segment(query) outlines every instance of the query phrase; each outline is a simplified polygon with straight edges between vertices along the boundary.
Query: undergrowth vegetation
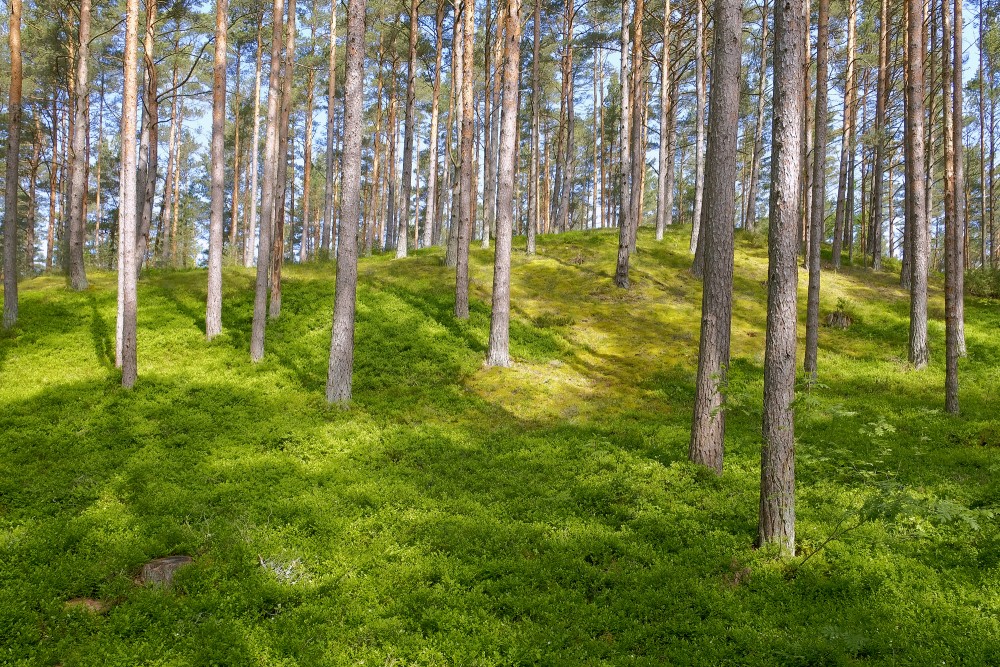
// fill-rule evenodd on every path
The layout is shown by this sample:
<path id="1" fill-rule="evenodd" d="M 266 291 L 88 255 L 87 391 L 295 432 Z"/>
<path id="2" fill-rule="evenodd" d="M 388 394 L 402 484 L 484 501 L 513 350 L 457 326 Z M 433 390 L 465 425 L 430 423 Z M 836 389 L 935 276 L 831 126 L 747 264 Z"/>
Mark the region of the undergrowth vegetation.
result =
<path id="1" fill-rule="evenodd" d="M 327 408 L 324 393 L 334 286 L 332 264 L 286 266 L 282 318 L 269 324 L 264 362 L 248 363 L 252 273 L 235 267 L 225 273 L 224 334 L 210 344 L 204 341 L 205 272 L 149 272 L 139 284 L 139 385 L 123 392 L 114 367 L 115 275 L 95 274 L 91 290 L 73 294 L 57 276 L 24 282 L 20 327 L 0 339 L 0 663 L 15 665 L 686 665 L 1000 664 L 1000 536 L 993 513 L 1000 505 L 1000 309 L 997 302 L 972 296 L 966 302 L 968 357 L 962 361 L 962 416 L 947 417 L 943 408 L 943 301 L 937 285 L 930 302 L 931 368 L 916 373 L 906 364 L 908 301 L 895 276 L 852 268 L 824 274 L 821 319 L 836 309 L 850 312 L 851 327 L 821 331 L 819 383 L 801 387 L 797 401 L 798 558 L 787 563 L 753 547 L 757 518 L 767 250 L 754 239 L 741 239 L 737 253 L 725 474 L 720 479 L 686 463 L 694 388 L 701 291 L 689 272 L 684 229 L 658 244 L 643 230 L 628 292 L 611 283 L 618 236 L 609 231 L 539 238 L 539 256 L 513 258 L 512 369 L 484 369 L 493 253 L 473 250 L 471 318 L 461 323 L 452 318 L 453 277 L 435 248 L 398 262 L 382 256 L 361 261 L 354 404 L 349 411 Z M 150 559 L 177 554 L 195 558 L 168 589 L 137 585 L 134 577 Z M 103 614 L 65 603 L 78 597 L 99 600 Z"/>

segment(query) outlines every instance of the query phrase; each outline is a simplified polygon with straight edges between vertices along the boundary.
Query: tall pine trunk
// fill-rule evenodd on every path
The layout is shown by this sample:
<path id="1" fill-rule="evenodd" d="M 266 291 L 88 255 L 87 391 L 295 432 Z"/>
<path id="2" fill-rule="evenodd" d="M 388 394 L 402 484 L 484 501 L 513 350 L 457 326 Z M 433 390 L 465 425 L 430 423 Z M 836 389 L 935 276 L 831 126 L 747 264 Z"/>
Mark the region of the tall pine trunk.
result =
<path id="1" fill-rule="evenodd" d="M 216 0 L 215 41 L 214 59 L 211 151 L 210 216 L 208 276 L 206 316 L 206 336 L 210 341 L 221 332 L 223 228 L 224 204 L 226 77 L 227 56 L 228 0 Z"/>
<path id="2" fill-rule="evenodd" d="M 806 342 L 804 369 L 809 378 L 815 379 L 818 371 L 819 307 L 821 272 L 821 245 L 825 235 L 826 169 L 828 122 L 828 83 L 827 79 L 829 52 L 829 0 L 819 0 L 817 34 L 817 52 L 815 120 L 811 211 L 808 256 L 809 277 L 808 282 Z"/>
<path id="3" fill-rule="evenodd" d="M 136 132 L 136 111 L 138 100 L 138 82 L 137 78 L 139 11 L 138 0 L 127 0 L 126 5 L 122 106 L 121 123 L 122 150 L 120 180 L 119 265 L 119 288 L 122 295 L 119 301 L 119 335 L 120 365 L 122 372 L 122 387 L 132 388 L 137 380 L 137 268 L 136 245 L 137 217 L 137 161 L 135 140 Z"/>
<path id="4" fill-rule="evenodd" d="M 788 0 L 775 4 L 774 100 L 773 104 L 768 285 L 768 298 L 764 374 L 763 449 L 762 453 L 759 521 L 757 542 L 760 546 L 774 544 L 785 556 L 795 556 L 795 540 L 794 411 L 797 328 L 797 261 L 802 169 L 804 71 L 802 67 L 807 30 L 803 0 Z"/>
<path id="5" fill-rule="evenodd" d="M 854 156 L 856 151 L 856 99 L 857 95 L 856 48 L 857 0 L 849 0 L 848 12 L 847 46 L 844 102 L 843 111 L 843 125 L 834 233 L 832 248 L 832 260 L 834 269 L 839 270 L 841 266 L 845 225 L 853 225 L 853 197 L 848 197 L 848 181 L 853 179 Z"/>
<path id="6" fill-rule="evenodd" d="M 88 285 L 84 263 L 85 225 L 85 206 L 87 171 L 86 143 L 89 132 L 88 110 L 89 106 L 89 83 L 88 74 L 90 42 L 91 12 L 91 0 L 81 0 L 79 19 L 79 43 L 77 54 L 73 105 L 74 123 L 70 150 L 71 194 L 69 216 L 69 276 L 72 290 L 85 290 Z"/>
<path id="7" fill-rule="evenodd" d="M 463 10 L 462 25 L 464 48 L 462 86 L 463 90 L 462 99 L 463 110 L 461 132 L 461 190 L 459 218 L 457 237 L 456 284 L 455 315 L 458 319 L 469 319 L 469 253 L 475 207 L 474 172 L 474 106 L 473 89 L 474 75 L 473 66 L 474 4 L 473 0 L 463 0 Z"/>
<path id="8" fill-rule="evenodd" d="M 905 251 L 911 254 L 909 356 L 910 361 L 918 370 L 929 363 L 927 310 L 928 250 L 928 227 L 925 207 L 924 176 L 926 165 L 924 138 L 924 52 L 923 29 L 924 15 L 923 0 L 907 0 L 907 24 L 908 38 L 906 63 L 907 71 L 907 82 L 906 91 L 907 101 L 905 135 L 907 170 L 908 225 L 911 230 L 911 244 Z"/>
<path id="9" fill-rule="evenodd" d="M 434 232 L 440 223 L 440 210 L 437 202 L 441 196 L 438 190 L 439 160 L 439 130 L 440 96 L 442 73 L 443 35 L 443 26 L 445 10 L 444 0 L 437 0 L 437 5 L 435 17 L 435 37 L 436 41 L 435 60 L 435 69 L 433 85 L 431 117 L 429 136 L 429 169 L 427 181 L 427 202 L 423 235 L 423 247 L 430 247 L 434 241 Z"/>
<path id="10" fill-rule="evenodd" d="M 261 213 L 258 256 L 256 272 L 254 306 L 250 344 L 252 362 L 263 360 L 269 286 L 272 227 L 276 208 L 275 196 L 276 184 L 276 165 L 279 159 L 278 146 L 278 131 L 281 96 L 281 54 L 283 37 L 282 18 L 284 11 L 284 0 L 273 0 L 272 10 L 273 24 L 270 66 L 267 122 L 265 143 L 264 174 L 261 197 Z M 281 163 L 284 168 L 285 158 L 281 155 Z"/>
<path id="11" fill-rule="evenodd" d="M 540 175 L 540 144 L 541 122 L 540 116 L 541 96 L 541 85 L 539 68 L 540 62 L 541 0 L 534 0 L 533 32 L 532 81 L 532 119 L 530 165 L 528 196 L 527 249 L 527 255 L 533 255 L 536 251 L 536 235 L 539 229 L 540 207 L 539 185 Z"/>
<path id="12" fill-rule="evenodd" d="M 699 355 L 694 415 L 689 451 L 690 460 L 721 474 L 723 467 L 725 421 L 723 389 L 726 385 L 730 354 L 734 254 L 734 221 L 736 210 L 737 141 L 739 120 L 741 41 L 743 23 L 741 0 L 717 0 L 714 6 L 713 75 L 709 113 L 707 157 L 713 168 L 706 178 L 705 192 L 707 204 L 703 229 L 704 277 Z"/>
<path id="13" fill-rule="evenodd" d="M 521 37 L 520 0 L 507 0 L 505 13 L 504 50 L 505 59 L 502 70 L 502 120 L 499 138 L 498 189 L 498 210 L 491 322 L 488 353 L 486 362 L 488 366 L 510 366 L 509 339 L 511 261 L 511 249 L 514 220 L 514 188 L 516 165 L 518 98 L 520 74 L 520 41 Z"/>
<path id="14" fill-rule="evenodd" d="M 358 250 L 357 234 L 360 221 L 361 195 L 361 142 L 364 96 L 364 70 L 365 0 L 349 0 L 347 11 L 348 26 L 345 63 L 344 113 L 344 147 L 342 159 L 342 192 L 341 221 L 337 251 L 337 268 L 334 309 L 326 397 L 328 403 L 349 404 L 352 394 Z"/>
<path id="15" fill-rule="evenodd" d="M 14 326 L 18 317 L 18 288 L 17 255 L 16 251 L 18 219 L 17 211 L 19 172 L 19 160 L 22 110 L 22 84 L 21 25 L 22 7 L 21 0 L 11 0 L 10 8 L 9 37 L 11 78 L 9 95 L 7 151 L 3 228 L 4 234 L 3 259 L 4 281 L 4 295 L 3 328 L 8 329 Z"/>
<path id="16" fill-rule="evenodd" d="M 408 235 L 411 205 L 414 133 L 415 89 L 418 22 L 418 0 L 410 0 L 410 25 L 405 115 L 404 124 L 404 144 L 402 173 L 403 179 L 401 197 L 401 213 L 399 217 L 400 230 L 398 236 L 396 258 L 407 257 L 408 247 Z M 414 215 L 414 223 L 417 224 L 417 219 Z"/>

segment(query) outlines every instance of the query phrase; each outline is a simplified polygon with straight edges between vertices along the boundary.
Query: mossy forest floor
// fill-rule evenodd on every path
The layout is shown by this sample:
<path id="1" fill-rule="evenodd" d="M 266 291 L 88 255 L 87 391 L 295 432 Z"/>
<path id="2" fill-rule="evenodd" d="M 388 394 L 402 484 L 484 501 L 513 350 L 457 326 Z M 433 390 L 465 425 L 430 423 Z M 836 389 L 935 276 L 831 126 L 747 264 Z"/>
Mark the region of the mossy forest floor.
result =
<path id="1" fill-rule="evenodd" d="M 133 392 L 120 390 L 114 365 L 115 275 L 93 272 L 91 290 L 73 294 L 60 276 L 23 282 L 21 325 L 0 338 L 0 664 L 19 665 L 1000 665 L 1000 531 L 992 512 L 1000 502 L 1000 303 L 967 299 L 968 357 L 961 362 L 961 417 L 943 414 L 943 304 L 938 283 L 930 299 L 932 366 L 918 373 L 907 365 L 908 300 L 895 275 L 852 268 L 823 274 L 823 318 L 842 300 L 854 323 L 848 330 L 821 330 L 819 383 L 797 398 L 798 558 L 790 563 L 753 548 L 757 522 L 767 248 L 750 237 L 738 241 L 725 473 L 718 479 L 686 462 L 694 388 L 701 288 L 688 272 L 687 233 L 682 228 L 659 244 L 643 229 L 630 292 L 611 284 L 618 238 L 612 230 L 541 238 L 538 257 L 514 256 L 512 369 L 484 369 L 493 251 L 473 250 L 472 319 L 459 323 L 452 318 L 453 276 L 434 249 L 402 261 L 379 257 L 361 260 L 353 408 L 329 409 L 324 401 L 334 283 L 332 264 L 286 267 L 283 312 L 268 328 L 266 361 L 248 362 L 253 276 L 248 269 L 226 269 L 223 336 L 204 341 L 204 271 L 149 272 L 139 292 L 139 383 Z M 169 554 L 194 557 L 169 590 L 134 583 L 143 563 Z M 65 604 L 80 597 L 101 602 L 103 613 Z"/>

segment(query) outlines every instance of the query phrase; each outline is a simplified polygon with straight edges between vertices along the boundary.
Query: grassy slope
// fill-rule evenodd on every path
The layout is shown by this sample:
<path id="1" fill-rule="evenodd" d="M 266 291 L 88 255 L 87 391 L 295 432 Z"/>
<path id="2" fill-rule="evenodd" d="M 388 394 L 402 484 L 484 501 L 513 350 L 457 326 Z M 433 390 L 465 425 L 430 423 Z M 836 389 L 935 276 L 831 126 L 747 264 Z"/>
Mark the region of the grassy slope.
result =
<path id="1" fill-rule="evenodd" d="M 999 664 L 1000 660 L 1000 536 L 993 520 L 979 512 L 980 529 L 942 520 L 954 507 L 997 508 L 1000 427 L 997 412 L 1000 313 L 995 302 L 967 302 L 969 358 L 963 362 L 962 418 L 941 415 L 943 376 L 943 303 L 938 291 L 931 301 L 932 368 L 914 373 L 905 364 L 908 305 L 894 277 L 852 270 L 824 276 L 824 313 L 844 297 L 856 321 L 850 331 L 821 331 L 821 383 L 800 401 L 798 416 L 798 533 L 801 552 L 814 550 L 852 507 L 896 499 L 883 482 L 901 484 L 927 509 L 870 521 L 812 558 L 794 577 L 767 553 L 754 551 L 758 490 L 766 251 L 744 239 L 738 252 L 726 472 L 719 480 L 686 463 L 701 289 L 688 273 L 683 229 L 658 244 L 643 233 L 630 293 L 611 286 L 616 237 L 608 232 L 541 239 L 540 256 L 514 258 L 513 370 L 483 370 L 492 253 L 474 250 L 472 317 L 466 324 L 451 318 L 453 280 L 434 250 L 399 262 L 377 257 L 361 263 L 354 409 L 328 410 L 323 401 L 333 289 L 330 266 L 288 267 L 282 318 L 269 327 L 266 361 L 248 364 L 252 275 L 238 268 L 226 271 L 225 335 L 210 345 L 203 340 L 204 272 L 152 273 L 140 286 L 140 383 L 132 393 L 119 390 L 113 366 L 114 275 L 97 274 L 91 291 L 73 295 L 56 276 L 24 283 L 21 328 L 0 346 L 0 663 L 81 665 L 544 664 Z M 150 558 L 178 553 L 197 557 L 171 592 L 134 586 L 132 576 Z M 80 596 L 96 597 L 114 605 L 105 616 L 64 608 L 65 600 Z"/>

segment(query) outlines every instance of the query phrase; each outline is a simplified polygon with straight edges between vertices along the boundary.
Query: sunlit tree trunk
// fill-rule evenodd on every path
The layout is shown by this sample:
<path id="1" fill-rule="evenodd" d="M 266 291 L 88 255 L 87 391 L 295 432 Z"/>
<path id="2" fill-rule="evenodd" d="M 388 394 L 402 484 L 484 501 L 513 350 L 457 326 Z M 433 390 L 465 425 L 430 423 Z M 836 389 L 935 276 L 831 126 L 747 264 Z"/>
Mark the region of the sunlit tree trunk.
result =
<path id="1" fill-rule="evenodd" d="M 438 190 L 439 160 L 439 129 L 440 95 L 442 75 L 443 33 L 445 6 L 444 0 L 437 0 L 437 5 L 435 17 L 435 37 L 436 41 L 435 62 L 429 142 L 429 169 L 427 181 L 427 204 L 425 214 L 425 223 L 423 233 L 423 247 L 430 247 L 434 241 L 434 231 L 440 223 L 440 210 L 437 202 L 441 196 Z"/>
<path id="2" fill-rule="evenodd" d="M 475 207 L 475 197 L 473 173 L 474 131 L 473 65 L 474 5 L 473 0 L 463 0 L 463 26 L 464 50 L 462 86 L 463 90 L 462 102 L 463 106 L 461 134 L 461 189 L 460 216 L 457 239 L 456 287 L 455 314 L 458 319 L 467 319 L 469 315 L 469 252 Z"/>
<path id="3" fill-rule="evenodd" d="M 226 75 L 227 57 L 228 0 L 216 0 L 215 43 L 213 78 L 212 128 L 211 145 L 210 221 L 207 301 L 206 310 L 206 337 L 210 340 L 221 333 L 223 226 L 224 204 Z"/>
<path id="4" fill-rule="evenodd" d="M 404 146 L 402 172 L 401 213 L 399 217 L 399 230 L 396 257 L 401 258 L 408 256 L 408 235 L 411 205 L 413 161 L 415 89 L 418 23 L 418 0 L 410 0 L 410 25 L 405 115 L 404 126 Z M 417 217 L 414 215 L 414 223 L 417 224 Z"/>
<path id="5" fill-rule="evenodd" d="M 69 240 L 69 280 L 73 290 L 85 290 L 88 285 L 84 262 L 85 228 L 86 223 L 85 208 L 87 169 L 86 143 L 89 130 L 89 78 L 88 73 L 90 44 L 91 0 L 81 0 L 79 19 L 79 44 L 77 50 L 76 67 L 72 111 L 74 120 L 70 142 L 70 173 Z"/>
<path id="6" fill-rule="evenodd" d="M 119 269 L 119 286 L 122 296 L 119 303 L 120 337 L 119 345 L 123 387 L 132 388 L 137 378 L 137 272 L 136 241 L 137 219 L 137 167 L 135 138 L 136 134 L 136 111 L 138 100 L 138 85 L 137 76 L 139 11 L 138 0 L 126 0 L 126 6 L 122 106 L 121 122 L 122 152 L 120 180 Z"/>
<path id="7" fill-rule="evenodd" d="M 22 69 L 21 38 L 22 0 L 11 0 L 10 7 L 8 42 L 10 50 L 10 82 L 8 116 L 7 159 L 5 178 L 4 218 L 3 222 L 4 240 L 3 252 L 4 294 L 3 328 L 7 330 L 16 324 L 18 317 L 17 229 L 18 225 L 17 204 L 18 200 L 19 162 L 22 107 Z"/>
<path id="8" fill-rule="evenodd" d="M 532 126 L 529 185 L 528 190 L 527 255 L 533 255 L 536 251 L 536 236 L 539 227 L 540 199 L 539 193 L 540 165 L 540 144 L 541 122 L 540 116 L 541 96 L 541 85 L 539 68 L 540 62 L 541 0 L 534 0 L 533 31 L 532 86 Z"/>
<path id="9" fill-rule="evenodd" d="M 337 271 L 331 345 L 326 393 L 328 403 L 349 404 L 352 394 L 358 249 L 357 236 L 360 219 L 361 193 L 361 144 L 364 96 L 364 64 L 365 0 L 349 0 L 347 11 L 348 26 L 345 65 L 344 109 L 344 147 L 342 159 L 342 189 L 341 220 L 337 250 Z"/>
<path id="10" fill-rule="evenodd" d="M 505 60 L 502 70 L 502 89 L 503 109 L 499 140 L 498 195 L 498 212 L 490 337 L 486 365 L 508 367 L 511 363 L 509 351 L 510 292 L 511 270 L 511 247 L 514 221 L 514 187 L 516 164 L 518 100 L 520 72 L 520 41 L 521 37 L 520 0 L 507 0 L 505 12 L 506 27 L 504 35 L 504 50 Z"/>
<path id="11" fill-rule="evenodd" d="M 840 270 L 846 225 L 853 225 L 853 197 L 848 198 L 848 181 L 853 179 L 854 155 L 856 151 L 856 98 L 857 94 L 856 57 L 856 38 L 857 0 L 849 0 L 848 8 L 847 44 L 843 122 L 840 162 L 834 233 L 832 248 L 832 262 L 835 270 Z"/>

